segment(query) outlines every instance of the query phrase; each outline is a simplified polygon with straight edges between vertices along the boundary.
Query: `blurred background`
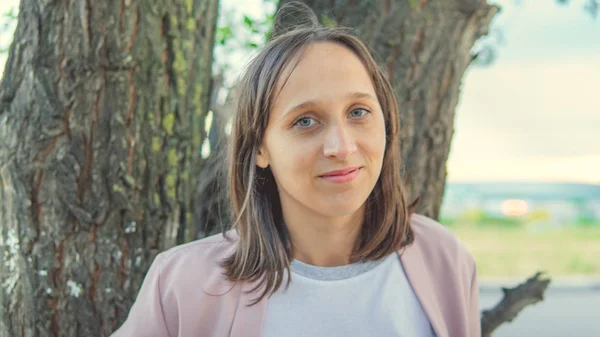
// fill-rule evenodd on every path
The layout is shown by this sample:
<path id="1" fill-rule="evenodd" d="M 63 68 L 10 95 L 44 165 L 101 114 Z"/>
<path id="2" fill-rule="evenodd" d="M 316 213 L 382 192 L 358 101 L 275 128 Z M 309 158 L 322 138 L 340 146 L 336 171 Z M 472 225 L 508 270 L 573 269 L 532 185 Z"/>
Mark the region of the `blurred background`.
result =
<path id="1" fill-rule="evenodd" d="M 503 9 L 493 21 L 491 33 L 481 44 L 492 47 L 495 56 L 489 65 L 469 68 L 463 81 L 462 97 L 457 110 L 456 131 L 448 164 L 449 176 L 442 212 L 442 222 L 453 227 L 467 243 L 476 256 L 482 277 L 525 275 L 533 269 L 545 270 L 552 275 L 600 275 L 600 101 L 597 96 L 600 85 L 600 24 L 594 14 L 585 9 L 585 1 L 574 1 L 567 5 L 549 1 L 497 1 Z"/>
<path id="2" fill-rule="evenodd" d="M 523 312 L 524 318 L 500 328 L 496 336 L 520 336 L 532 331 L 548 336 L 561 334 L 561 329 L 548 323 L 550 318 L 571 316 L 570 326 L 581 327 L 581 336 L 600 336 L 600 172 L 600 19 L 595 1 L 503 0 L 490 2 L 503 8 L 492 22 L 489 35 L 481 39 L 474 48 L 480 56 L 464 75 L 454 126 L 455 131 L 447 164 L 448 174 L 440 220 L 460 237 L 472 252 L 477 263 L 482 290 L 482 306 L 492 306 L 501 295 L 497 286 L 510 286 L 537 271 L 544 271 L 554 280 L 546 301 Z M 264 36 L 269 32 L 276 6 L 275 1 L 249 0 L 223 0 L 220 5 L 215 52 L 214 73 L 221 77 L 223 84 L 215 99 L 225 105 L 228 93 L 246 62 L 265 41 Z M 15 27 L 19 0 L 3 0 L 0 4 L 0 70 L 4 67 Z M 207 156 L 211 146 L 205 144 L 203 156 Z"/>
<path id="3" fill-rule="evenodd" d="M 533 270 L 542 270 L 553 276 L 600 276 L 600 53 L 600 22 L 590 1 L 504 0 L 491 2 L 502 8 L 491 24 L 490 33 L 476 44 L 481 60 L 469 67 L 464 77 L 455 119 L 455 132 L 447 165 L 448 177 L 439 221 L 451 228 L 470 248 L 478 262 L 481 279 L 530 276 Z M 229 27 L 234 38 L 216 49 L 216 58 L 228 84 L 232 85 L 247 60 L 253 53 L 253 47 L 262 43 L 261 36 L 270 26 L 269 16 L 275 8 L 275 2 L 227 0 L 222 3 L 219 27 Z M 254 28 L 255 34 L 244 25 Z"/>

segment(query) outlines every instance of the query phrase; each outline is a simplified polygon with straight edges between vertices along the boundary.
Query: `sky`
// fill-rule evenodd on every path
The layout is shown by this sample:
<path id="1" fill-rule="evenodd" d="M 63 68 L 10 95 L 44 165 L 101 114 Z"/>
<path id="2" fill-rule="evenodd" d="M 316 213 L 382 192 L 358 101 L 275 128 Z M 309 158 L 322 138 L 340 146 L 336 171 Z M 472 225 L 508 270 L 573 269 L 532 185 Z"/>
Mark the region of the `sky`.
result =
<path id="1" fill-rule="evenodd" d="M 448 163 L 448 182 L 500 182 L 504 181 L 600 183 L 600 17 L 594 20 L 583 9 L 584 0 L 574 1 L 568 6 L 558 6 L 551 0 L 493 0 L 503 8 L 492 23 L 492 30 L 502 32 L 493 36 L 502 39 L 496 44 L 497 58 L 492 65 L 485 67 L 470 67 L 463 78 L 460 100 L 456 110 L 455 131 Z M 261 0 L 222 0 L 222 10 L 261 19 L 269 6 Z M 0 13 L 5 13 L 12 7 L 18 7 L 18 0 L 1 0 Z M 233 64 L 242 65 L 249 55 L 237 53 Z M 0 45 L 5 46 L 11 38 L 10 34 L 0 35 Z M 4 67 L 6 55 L 0 55 L 0 70 Z M 230 77 L 234 78 L 240 69 L 232 67 Z"/>
<path id="2" fill-rule="evenodd" d="M 502 5 L 503 9 L 492 25 L 502 30 L 504 42 L 497 47 L 498 56 L 495 63 L 488 67 L 470 67 L 464 76 L 460 100 L 456 110 L 455 131 L 448 163 L 448 181 L 538 181 L 600 183 L 600 18 L 594 20 L 582 9 L 583 1 L 575 1 L 568 7 L 558 6 L 548 0 L 521 0 L 516 6 L 514 1 L 494 1 Z"/>

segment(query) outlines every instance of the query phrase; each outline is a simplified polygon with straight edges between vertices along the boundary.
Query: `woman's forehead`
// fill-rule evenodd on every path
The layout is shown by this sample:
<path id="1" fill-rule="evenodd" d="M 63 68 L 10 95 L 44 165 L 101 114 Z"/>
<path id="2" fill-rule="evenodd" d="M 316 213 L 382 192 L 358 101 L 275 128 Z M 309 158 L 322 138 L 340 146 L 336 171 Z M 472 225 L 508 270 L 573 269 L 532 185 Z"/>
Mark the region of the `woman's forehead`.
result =
<path id="1" fill-rule="evenodd" d="M 295 106 L 308 101 L 316 102 L 362 95 L 376 97 L 375 90 L 372 83 L 371 77 L 360 58 L 351 50 L 339 44 L 330 42 L 320 42 L 309 45 L 299 56 L 297 60 L 292 60 L 284 69 L 277 83 L 275 101 L 272 109 L 278 111 L 290 106 Z"/>

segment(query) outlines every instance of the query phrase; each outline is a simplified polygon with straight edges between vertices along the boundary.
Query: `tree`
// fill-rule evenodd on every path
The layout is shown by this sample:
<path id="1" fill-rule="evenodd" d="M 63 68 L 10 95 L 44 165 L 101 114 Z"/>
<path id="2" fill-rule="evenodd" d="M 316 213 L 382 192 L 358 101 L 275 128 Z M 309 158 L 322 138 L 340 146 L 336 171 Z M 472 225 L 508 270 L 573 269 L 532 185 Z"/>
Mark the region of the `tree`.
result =
<path id="1" fill-rule="evenodd" d="M 211 69 L 218 0 L 153 1 L 145 2 L 83 1 L 38 3 L 31 0 L 22 0 L 15 36 L 0 89 L 0 285 L 0 336 L 94 336 L 110 334 L 125 318 L 150 263 L 157 252 L 211 233 L 222 215 L 209 209 L 223 202 L 218 192 L 218 173 L 199 154 L 207 135 L 204 126 L 212 91 Z M 331 2 L 306 0 L 325 24 L 351 26 L 373 50 L 393 84 L 400 104 L 403 130 L 402 149 L 410 195 L 423 197 L 418 211 L 437 219 L 446 177 L 445 165 L 453 131 L 452 124 L 462 76 L 472 59 L 471 46 L 486 30 L 497 9 L 482 0 L 418 1 L 410 0 Z"/>
<path id="2" fill-rule="evenodd" d="M 42 1 L 22 0 L 16 30 L 0 88 L 0 282 L 0 336 L 104 336 L 113 331 L 125 318 L 148 267 L 157 252 L 173 245 L 195 238 L 194 191 L 203 162 L 199 149 L 205 137 L 203 122 L 208 109 L 211 81 L 212 52 L 218 7 L 217 0 L 153 1 Z"/>

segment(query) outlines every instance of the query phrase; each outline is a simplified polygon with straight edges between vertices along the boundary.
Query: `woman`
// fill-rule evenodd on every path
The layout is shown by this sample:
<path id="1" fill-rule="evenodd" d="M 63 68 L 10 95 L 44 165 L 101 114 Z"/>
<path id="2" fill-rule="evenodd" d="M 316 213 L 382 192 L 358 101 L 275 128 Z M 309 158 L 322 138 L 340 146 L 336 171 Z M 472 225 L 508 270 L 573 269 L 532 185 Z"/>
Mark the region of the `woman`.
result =
<path id="1" fill-rule="evenodd" d="M 434 220 L 413 213 L 403 194 L 400 173 L 399 126 L 397 104 L 391 87 L 361 41 L 342 30 L 311 25 L 286 32 L 272 39 L 250 64 L 240 82 L 232 136 L 229 183 L 234 221 L 231 229 L 225 233 L 176 247 L 158 255 L 152 265 L 126 321 L 112 336 L 184 337 L 213 336 L 429 336 L 447 337 L 480 336 L 476 267 L 472 257 L 451 233 Z"/>

